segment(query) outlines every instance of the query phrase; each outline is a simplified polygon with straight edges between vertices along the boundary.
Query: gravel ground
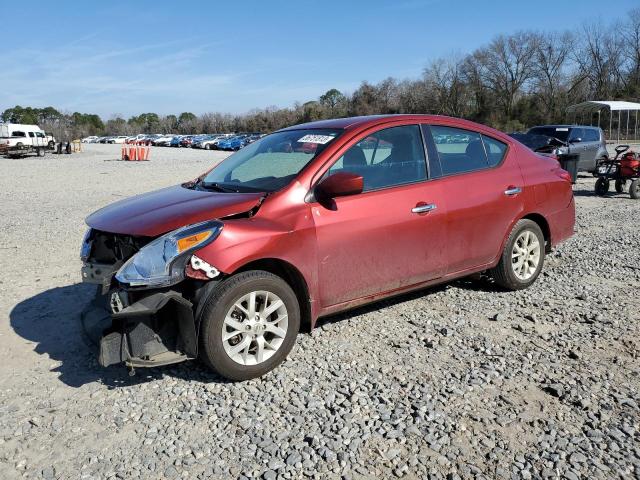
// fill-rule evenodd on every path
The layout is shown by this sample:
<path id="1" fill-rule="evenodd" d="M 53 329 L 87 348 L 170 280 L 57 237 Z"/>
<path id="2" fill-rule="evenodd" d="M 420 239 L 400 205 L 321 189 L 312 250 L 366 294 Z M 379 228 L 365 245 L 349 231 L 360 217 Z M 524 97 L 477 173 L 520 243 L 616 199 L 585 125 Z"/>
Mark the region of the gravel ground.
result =
<path id="1" fill-rule="evenodd" d="M 225 155 L 218 152 L 153 148 L 150 162 L 118 163 L 119 146 L 89 145 L 81 155 L 13 160 L 1 159 L 0 196 L 0 320 L 0 478 L 83 478 L 392 478 L 640 478 L 640 234 L 638 228 L 640 205 L 625 194 L 604 199 L 592 196 L 594 178 L 582 177 L 576 186 L 577 235 L 548 256 L 543 274 L 531 289 L 514 293 L 499 292 L 483 280 L 463 280 L 323 320 L 312 335 L 301 334 L 287 362 L 264 378 L 242 383 L 227 383 L 195 362 L 141 372 L 131 378 L 123 368 L 100 368 L 81 332 L 78 314 L 92 296 L 92 289 L 80 284 L 78 251 L 86 214 L 121 197 L 192 179 Z"/>

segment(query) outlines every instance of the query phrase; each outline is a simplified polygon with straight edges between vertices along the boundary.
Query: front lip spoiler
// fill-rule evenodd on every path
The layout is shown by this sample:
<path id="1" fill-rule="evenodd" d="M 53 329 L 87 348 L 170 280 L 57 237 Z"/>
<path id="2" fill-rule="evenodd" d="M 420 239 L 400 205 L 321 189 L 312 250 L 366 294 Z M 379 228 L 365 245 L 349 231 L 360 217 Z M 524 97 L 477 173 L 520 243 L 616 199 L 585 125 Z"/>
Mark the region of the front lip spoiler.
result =
<path id="1" fill-rule="evenodd" d="M 197 358 L 197 338 L 192 303 L 174 291 L 154 293 L 111 315 L 112 323 L 111 327 L 104 330 L 99 343 L 98 363 L 104 367 L 121 363 L 134 367 L 148 367 L 171 364 Z"/>

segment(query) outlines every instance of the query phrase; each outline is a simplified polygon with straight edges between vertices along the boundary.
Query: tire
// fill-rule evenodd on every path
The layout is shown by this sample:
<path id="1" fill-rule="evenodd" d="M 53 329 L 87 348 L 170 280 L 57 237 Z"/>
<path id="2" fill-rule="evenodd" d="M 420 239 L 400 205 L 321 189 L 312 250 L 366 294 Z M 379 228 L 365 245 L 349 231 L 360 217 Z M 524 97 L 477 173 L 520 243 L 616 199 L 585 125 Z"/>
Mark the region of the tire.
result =
<path id="1" fill-rule="evenodd" d="M 629 189 L 630 197 L 633 199 L 640 199 L 640 179 L 633 179 L 631 182 Z"/>
<path id="2" fill-rule="evenodd" d="M 623 193 L 625 189 L 626 180 L 620 180 L 620 179 L 615 181 L 615 191 L 618 193 Z"/>
<path id="3" fill-rule="evenodd" d="M 544 264 L 545 254 L 545 242 L 543 232 L 537 223 L 527 219 L 523 219 L 517 222 L 510 233 L 499 261 L 497 265 L 488 272 L 497 285 L 508 290 L 518 290 L 526 288 L 533 284 L 539 275 Z M 525 256 L 526 265 L 522 262 L 520 267 L 516 266 L 523 254 L 517 259 L 513 256 L 517 243 L 519 250 L 522 245 L 530 252 Z M 537 263 L 535 255 L 530 255 L 533 251 L 537 256 Z M 537 249 L 534 248 L 537 241 Z"/>
<path id="4" fill-rule="evenodd" d="M 210 150 L 211 148 L 210 144 L 206 144 L 204 148 L 206 149 L 204 150 Z"/>
<path id="5" fill-rule="evenodd" d="M 39 148 L 36 148 L 36 155 L 39 157 L 45 156 L 44 155 L 43 149 Z"/>
<path id="6" fill-rule="evenodd" d="M 296 295 L 291 288 L 282 278 L 265 271 L 254 270 L 236 274 L 218 284 L 204 300 L 205 304 L 200 315 L 200 357 L 204 363 L 225 378 L 237 381 L 247 380 L 261 376 L 278 366 L 287 356 L 294 344 L 300 325 L 300 309 Z M 260 313 L 262 294 L 266 293 L 270 295 L 269 307 L 280 303 L 271 301 L 274 296 L 284 304 L 265 319 L 254 317 L 251 323 L 247 315 L 236 307 L 246 297 L 250 296 L 252 291 L 256 294 L 255 307 Z M 263 347 L 263 355 L 270 355 L 259 362 L 259 336 L 265 342 L 277 346 L 275 351 Z M 281 334 L 277 335 L 261 325 L 275 325 Z M 251 309 L 248 299 L 242 310 L 248 313 Z M 237 334 L 227 339 L 223 339 L 223 331 L 230 335 Z M 231 326 L 227 320 L 230 316 L 237 327 Z M 251 328 L 250 323 L 254 325 L 257 330 L 244 331 Z M 237 352 L 233 352 L 235 346 L 241 349 Z M 247 347 L 240 347 L 246 343 Z"/>
<path id="7" fill-rule="evenodd" d="M 598 178 L 596 182 L 594 190 L 597 196 L 602 196 L 606 195 L 609 190 L 610 183 L 608 179 L 602 178 Z"/>

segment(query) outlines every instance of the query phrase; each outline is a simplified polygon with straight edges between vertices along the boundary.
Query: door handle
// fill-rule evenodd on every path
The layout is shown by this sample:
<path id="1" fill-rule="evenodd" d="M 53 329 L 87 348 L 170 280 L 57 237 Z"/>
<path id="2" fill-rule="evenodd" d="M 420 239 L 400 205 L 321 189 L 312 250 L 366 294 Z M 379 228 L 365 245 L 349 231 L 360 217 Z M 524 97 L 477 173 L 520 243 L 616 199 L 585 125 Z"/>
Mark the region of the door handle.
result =
<path id="1" fill-rule="evenodd" d="M 520 187 L 510 186 L 504 191 L 504 193 L 505 195 L 510 196 L 514 196 L 522 192 L 522 190 Z"/>
<path id="2" fill-rule="evenodd" d="M 420 213 L 426 213 L 436 209 L 438 205 L 434 204 L 423 204 L 421 205 L 417 205 L 416 207 L 412 208 L 411 212 L 419 214 Z"/>

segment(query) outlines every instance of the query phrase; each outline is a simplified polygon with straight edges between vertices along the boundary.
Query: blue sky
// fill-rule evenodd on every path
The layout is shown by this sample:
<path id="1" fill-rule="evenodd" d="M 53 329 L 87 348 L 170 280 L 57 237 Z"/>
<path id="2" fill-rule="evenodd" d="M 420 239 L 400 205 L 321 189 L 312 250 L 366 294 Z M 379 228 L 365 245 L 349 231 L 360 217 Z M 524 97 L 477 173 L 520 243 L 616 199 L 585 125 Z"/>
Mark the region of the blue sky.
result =
<path id="1" fill-rule="evenodd" d="M 610 22 L 638 5 L 638 0 L 541 0 L 529 1 L 507 0 L 287 1 L 240 1 L 228 2 L 182 1 L 176 4 L 156 1 L 61 2 L 41 1 L 20 2 L 0 0 L 1 17 L 12 22 L 2 22 L 2 65 L 0 69 L 0 111 L 15 105 L 42 107 L 51 105 L 61 110 L 101 114 L 106 120 L 116 113 L 126 117 L 143 112 L 170 113 L 215 111 L 237 113 L 273 105 L 282 107 L 314 99 L 332 87 L 350 93 L 364 80 L 375 82 L 391 75 L 397 78 L 417 77 L 429 62 L 438 57 L 466 53 L 490 41 L 495 35 L 524 29 L 549 30 L 566 28 L 574 31 L 584 22 Z"/>

